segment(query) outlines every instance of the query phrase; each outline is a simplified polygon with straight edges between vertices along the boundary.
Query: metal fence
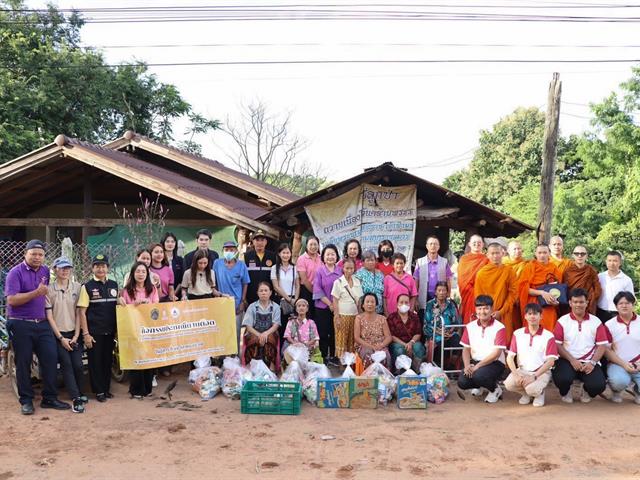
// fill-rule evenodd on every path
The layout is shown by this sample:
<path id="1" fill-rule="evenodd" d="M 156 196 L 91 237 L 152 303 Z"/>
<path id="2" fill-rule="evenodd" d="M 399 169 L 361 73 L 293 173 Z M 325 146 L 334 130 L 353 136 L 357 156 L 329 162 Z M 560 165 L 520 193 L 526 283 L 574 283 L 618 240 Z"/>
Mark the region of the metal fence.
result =
<path id="1" fill-rule="evenodd" d="M 132 263 L 135 253 L 130 245 L 96 244 L 74 244 L 67 238 L 61 241 L 45 243 L 46 249 L 45 264 L 51 266 L 56 258 L 64 255 L 72 261 L 74 268 L 73 275 L 76 281 L 82 283 L 91 278 L 91 261 L 94 256 L 101 253 L 109 257 L 110 267 L 110 276 L 121 285 L 125 275 Z M 26 242 L 20 241 L 0 241 L 0 315 L 6 316 L 6 298 L 4 292 L 4 288 L 6 277 L 10 269 L 24 260 Z"/>

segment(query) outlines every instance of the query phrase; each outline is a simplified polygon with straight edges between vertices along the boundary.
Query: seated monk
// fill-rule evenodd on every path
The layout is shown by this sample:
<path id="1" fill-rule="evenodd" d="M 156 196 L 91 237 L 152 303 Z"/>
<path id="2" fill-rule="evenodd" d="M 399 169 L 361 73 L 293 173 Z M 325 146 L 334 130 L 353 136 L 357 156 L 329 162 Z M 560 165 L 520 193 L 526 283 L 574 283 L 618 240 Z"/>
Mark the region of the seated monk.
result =
<path id="1" fill-rule="evenodd" d="M 543 297 L 547 304 L 543 308 L 541 325 L 549 331 L 553 331 L 558 317 L 558 300 L 547 292 L 538 288 L 550 282 L 560 282 L 562 279 L 562 275 L 556 266 L 550 262 L 550 252 L 549 247 L 545 244 L 540 244 L 536 247 L 535 254 L 535 259 L 530 261 L 524 268 L 519 281 L 519 297 L 521 306 L 531 303 L 539 303 L 539 297 Z"/>
<path id="2" fill-rule="evenodd" d="M 249 364 L 252 359 L 262 360 L 273 372 L 278 372 L 280 368 L 279 345 L 279 328 L 281 323 L 280 312 L 280 306 L 270 300 L 272 292 L 269 282 L 260 282 L 258 286 L 258 300 L 249 305 L 245 313 L 242 325 L 246 327 L 241 355 L 243 365 Z"/>

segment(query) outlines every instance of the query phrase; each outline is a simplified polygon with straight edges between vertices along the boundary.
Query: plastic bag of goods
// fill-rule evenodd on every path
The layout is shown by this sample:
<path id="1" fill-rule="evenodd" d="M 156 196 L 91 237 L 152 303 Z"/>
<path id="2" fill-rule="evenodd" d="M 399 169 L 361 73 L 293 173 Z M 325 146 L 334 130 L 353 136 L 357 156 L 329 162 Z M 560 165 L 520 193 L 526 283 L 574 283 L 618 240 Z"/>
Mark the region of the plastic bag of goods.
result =
<path id="1" fill-rule="evenodd" d="M 442 369 L 433 363 L 423 362 L 420 366 L 420 375 L 427 377 L 427 378 L 433 375 L 441 374 L 443 373 Z"/>
<path id="2" fill-rule="evenodd" d="M 286 382 L 295 382 L 303 384 L 305 378 L 302 367 L 296 360 L 291 361 L 281 376 L 280 380 Z"/>
<path id="3" fill-rule="evenodd" d="M 412 364 L 412 360 L 406 355 L 399 355 L 396 359 L 395 366 L 397 370 L 404 370 L 404 373 L 401 374 L 401 376 L 414 376 L 418 375 L 411 369 Z"/>
<path id="4" fill-rule="evenodd" d="M 201 377 L 202 375 L 206 374 L 208 368 L 211 368 L 211 358 L 208 356 L 201 356 L 193 362 L 195 369 L 190 370 L 188 380 L 190 384 L 194 384 L 197 378 Z"/>
<path id="5" fill-rule="evenodd" d="M 226 357 L 223 362 L 222 393 L 229 398 L 240 398 L 242 387 L 245 382 L 252 379 L 251 373 L 246 368 L 242 366 L 238 357 Z"/>
<path id="6" fill-rule="evenodd" d="M 209 400 L 213 398 L 218 394 L 221 389 L 221 382 L 220 373 L 214 375 L 212 371 L 210 376 L 200 384 L 199 393 L 200 397 L 204 400 Z"/>
<path id="7" fill-rule="evenodd" d="M 341 363 L 346 367 L 344 371 L 340 377 L 347 378 L 353 378 L 356 376 L 351 366 L 355 364 L 356 360 L 356 353 L 344 352 L 341 358 Z"/>
<path id="8" fill-rule="evenodd" d="M 304 345 L 290 345 L 284 350 L 284 355 L 286 363 L 289 364 L 294 361 L 298 362 L 299 365 L 303 366 L 307 364 L 309 360 L 309 352 L 308 348 Z"/>
<path id="9" fill-rule="evenodd" d="M 276 374 L 269 369 L 263 360 L 252 359 L 250 362 L 249 369 L 252 375 L 252 379 L 258 381 L 278 381 Z"/>
<path id="10" fill-rule="evenodd" d="M 437 373 L 427 378 L 427 398 L 430 403 L 440 404 L 445 401 L 449 393 L 449 378 L 443 373 Z"/>
<path id="11" fill-rule="evenodd" d="M 303 384 L 303 394 L 310 403 L 315 404 L 317 397 L 317 380 L 320 378 L 331 378 L 331 374 L 328 368 L 324 364 L 309 362 L 306 367 L 305 378 Z"/>
<path id="12" fill-rule="evenodd" d="M 396 386 L 395 376 L 381 363 L 386 359 L 386 353 L 383 351 L 376 351 L 370 356 L 374 363 L 365 369 L 362 375 L 363 377 L 378 378 L 379 403 L 385 406 L 393 396 Z"/>

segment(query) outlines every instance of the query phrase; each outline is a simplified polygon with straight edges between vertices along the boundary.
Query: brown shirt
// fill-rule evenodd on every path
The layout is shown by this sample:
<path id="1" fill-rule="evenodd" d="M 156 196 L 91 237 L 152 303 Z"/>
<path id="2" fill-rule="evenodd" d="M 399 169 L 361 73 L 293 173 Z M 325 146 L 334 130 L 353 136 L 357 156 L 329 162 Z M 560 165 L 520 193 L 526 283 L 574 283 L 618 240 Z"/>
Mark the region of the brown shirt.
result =
<path id="1" fill-rule="evenodd" d="M 76 326 L 76 309 L 80 293 L 81 285 L 77 282 L 69 280 L 67 287 L 60 287 L 56 282 L 52 282 L 48 287 L 48 292 L 46 298 L 46 309 L 50 309 L 54 320 L 60 332 L 67 332 L 74 331 Z"/>

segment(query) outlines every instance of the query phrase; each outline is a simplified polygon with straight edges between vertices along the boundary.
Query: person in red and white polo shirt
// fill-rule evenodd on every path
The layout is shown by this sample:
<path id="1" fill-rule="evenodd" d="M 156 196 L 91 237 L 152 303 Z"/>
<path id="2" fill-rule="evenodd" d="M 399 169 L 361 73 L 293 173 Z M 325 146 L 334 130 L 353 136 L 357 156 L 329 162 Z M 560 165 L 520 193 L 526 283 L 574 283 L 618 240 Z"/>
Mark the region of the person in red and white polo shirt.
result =
<path id="1" fill-rule="evenodd" d="M 570 313 L 561 317 L 557 322 L 554 332 L 560 358 L 557 362 L 553 372 L 553 381 L 558 388 L 564 402 L 572 404 L 573 400 L 570 391 L 574 379 L 582 380 L 584 389 L 581 400 L 584 404 L 590 402 L 593 397 L 602 393 L 606 387 L 606 380 L 599 362 L 607 349 L 608 341 L 605 328 L 599 318 L 587 312 L 588 303 L 587 292 L 583 289 L 572 289 L 569 296 Z"/>
<path id="2" fill-rule="evenodd" d="M 472 316 L 470 321 L 465 327 L 460 344 L 464 347 L 463 352 L 464 371 L 458 380 L 458 387 L 463 390 L 472 389 L 472 395 L 479 396 L 483 388 L 489 391 L 485 399 L 487 403 L 496 403 L 502 395 L 502 390 L 497 381 L 504 370 L 504 352 L 506 348 L 506 330 L 504 325 L 492 317 L 493 298 L 486 295 L 479 295 L 475 300 L 475 307 L 476 313 Z"/>
<path id="3" fill-rule="evenodd" d="M 524 405 L 529 404 L 533 396 L 533 406 L 538 407 L 543 406 L 545 402 L 545 395 L 544 391 L 551 379 L 551 369 L 558 358 L 558 352 L 554 334 L 540 326 L 542 315 L 542 307 L 535 303 L 525 305 L 524 314 L 528 326 L 516 330 L 513 335 L 507 357 L 507 364 L 511 371 L 505 382 L 506 389 L 522 395 L 518 403 Z M 517 356 L 517 368 L 515 361 Z"/>
<path id="4" fill-rule="evenodd" d="M 613 393 L 611 400 L 616 403 L 622 402 L 622 392 L 632 383 L 634 383 L 635 403 L 640 405 L 640 321 L 634 311 L 635 297 L 632 292 L 624 291 L 616 294 L 613 301 L 619 314 L 606 322 L 605 326 L 611 347 L 605 354 L 609 361 L 607 369 L 609 385 Z"/>

